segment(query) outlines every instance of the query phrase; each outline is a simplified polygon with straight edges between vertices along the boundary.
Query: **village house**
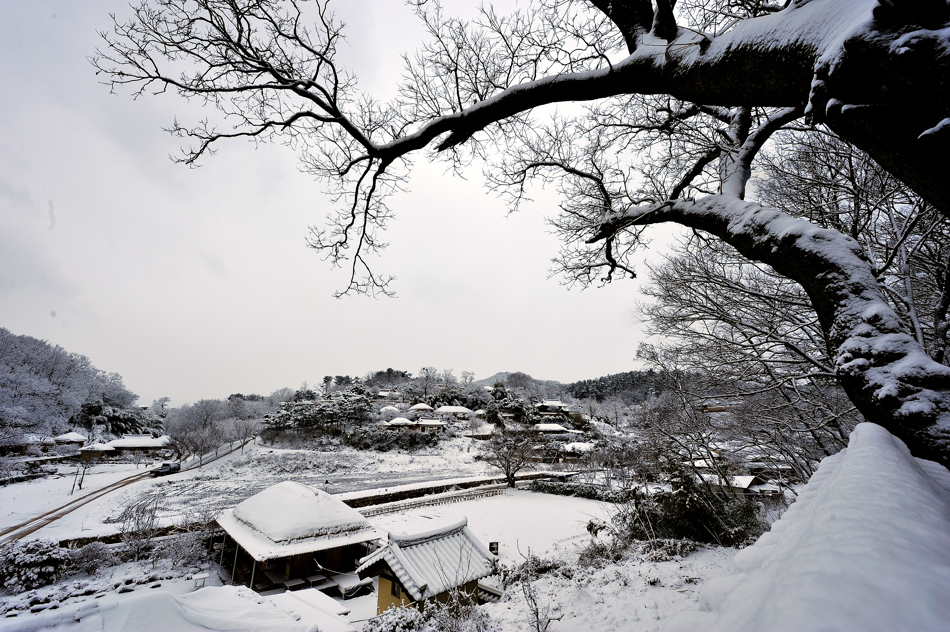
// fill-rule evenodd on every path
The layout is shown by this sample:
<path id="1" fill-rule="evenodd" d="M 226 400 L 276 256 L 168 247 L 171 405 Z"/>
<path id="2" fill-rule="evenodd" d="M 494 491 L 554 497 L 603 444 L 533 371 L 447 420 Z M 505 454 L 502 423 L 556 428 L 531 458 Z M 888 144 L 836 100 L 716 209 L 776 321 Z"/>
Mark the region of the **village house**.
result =
<path id="1" fill-rule="evenodd" d="M 466 407 L 460 406 L 441 406 L 434 411 L 442 420 L 449 419 L 467 420 L 474 416 L 474 412 Z"/>
<path id="2" fill-rule="evenodd" d="M 570 405 L 562 403 L 560 400 L 543 400 L 543 401 L 534 405 L 536 412 L 543 417 L 549 416 L 568 415 L 570 411 Z"/>
<path id="3" fill-rule="evenodd" d="M 152 455 L 162 450 L 167 449 L 171 439 L 167 436 L 162 436 L 154 439 L 150 434 L 126 434 L 120 439 L 112 440 L 105 444 L 112 449 L 119 455 Z"/>
<path id="4" fill-rule="evenodd" d="M 581 431 L 569 429 L 559 424 L 553 423 L 540 423 L 528 427 L 528 430 L 542 434 L 583 434 Z"/>
<path id="5" fill-rule="evenodd" d="M 447 422 L 433 419 L 426 419 L 410 420 L 406 418 L 400 417 L 383 424 L 386 428 L 402 430 L 413 430 L 422 432 L 443 433 Z"/>
<path id="6" fill-rule="evenodd" d="M 95 443 L 79 449 L 80 458 L 83 460 L 92 460 L 116 455 L 116 450 L 108 445 L 101 443 Z"/>
<path id="7" fill-rule="evenodd" d="M 222 514 L 217 520 L 235 546 L 232 561 L 231 580 L 237 577 L 255 590 L 286 589 L 292 590 L 312 586 L 328 591 L 343 590 L 356 582 L 350 580 L 359 560 L 368 552 L 370 544 L 382 537 L 361 514 L 322 490 L 290 481 L 284 481 L 252 496 Z M 225 552 L 222 546 L 222 561 Z"/>
<path id="8" fill-rule="evenodd" d="M 57 445 L 74 446 L 78 448 L 79 447 L 86 443 L 87 439 L 85 436 L 76 432 L 69 432 L 52 438 Z"/>
<path id="9" fill-rule="evenodd" d="M 455 523 L 421 533 L 406 535 L 388 534 L 387 544 L 363 559 L 357 571 L 360 578 L 378 577 L 377 614 L 394 607 L 410 606 L 423 610 L 428 602 L 446 603 L 457 597 L 459 601 L 475 604 L 483 601 L 478 580 L 495 572 L 496 556 L 476 538 L 467 525 L 467 517 Z M 497 590 L 487 589 L 485 593 L 497 596 Z"/>
<path id="10" fill-rule="evenodd" d="M 746 475 L 734 476 L 724 479 L 715 474 L 701 474 L 701 478 L 712 486 L 717 488 L 726 493 L 733 495 L 747 495 L 770 496 L 779 494 L 781 490 L 778 486 L 764 481 L 759 477 L 755 475 Z"/>

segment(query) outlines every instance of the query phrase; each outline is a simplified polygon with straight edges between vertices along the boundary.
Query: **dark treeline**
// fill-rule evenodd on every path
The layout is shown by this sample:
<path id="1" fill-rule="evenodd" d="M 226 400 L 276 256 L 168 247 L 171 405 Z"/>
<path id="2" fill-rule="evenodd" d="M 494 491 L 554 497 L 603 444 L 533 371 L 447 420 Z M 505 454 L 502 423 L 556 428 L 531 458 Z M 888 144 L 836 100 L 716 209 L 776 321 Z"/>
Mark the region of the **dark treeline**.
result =
<path id="1" fill-rule="evenodd" d="M 598 402 L 608 398 L 619 398 L 628 403 L 642 402 L 652 396 L 658 394 L 663 390 L 661 377 L 653 370 L 646 371 L 631 371 L 623 373 L 613 374 L 589 380 L 582 380 L 566 385 L 565 390 L 575 399 L 595 398 Z"/>

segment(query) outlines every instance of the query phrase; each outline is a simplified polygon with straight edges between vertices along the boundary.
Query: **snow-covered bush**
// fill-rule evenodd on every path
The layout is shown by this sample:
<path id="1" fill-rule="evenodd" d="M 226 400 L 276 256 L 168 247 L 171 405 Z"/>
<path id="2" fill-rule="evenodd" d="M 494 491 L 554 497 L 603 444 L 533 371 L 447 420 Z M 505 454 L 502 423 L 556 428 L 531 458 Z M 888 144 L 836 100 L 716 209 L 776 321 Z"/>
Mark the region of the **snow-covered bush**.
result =
<path id="1" fill-rule="evenodd" d="M 514 584 L 532 581 L 544 575 L 555 572 L 569 579 L 573 576 L 574 568 L 558 560 L 542 558 L 529 553 L 524 562 L 518 565 L 501 569 L 503 583 L 506 588 Z"/>
<path id="2" fill-rule="evenodd" d="M 360 450 L 372 450 L 384 452 L 394 449 L 399 449 L 410 451 L 433 447 L 439 443 L 441 436 L 435 433 L 429 433 L 409 431 L 371 430 L 359 431 L 346 435 L 345 442 L 349 445 Z"/>
<path id="3" fill-rule="evenodd" d="M 425 625 L 420 632 L 487 632 L 490 628 L 490 619 L 486 612 L 478 607 L 476 599 L 470 594 L 458 589 L 449 590 L 445 601 L 428 602 L 424 610 Z"/>
<path id="4" fill-rule="evenodd" d="M 5 545 L 0 551 L 0 574 L 4 588 L 13 593 L 18 593 L 51 584 L 57 580 L 67 568 L 68 551 L 52 541 L 35 539 L 26 541 L 18 541 Z"/>
<path id="5" fill-rule="evenodd" d="M 415 632 L 421 629 L 425 622 L 423 615 L 417 609 L 410 607 L 391 608 L 380 615 L 367 621 L 363 627 L 363 632 Z"/>
<path id="6" fill-rule="evenodd" d="M 615 503 L 629 502 L 636 492 L 631 489 L 623 489 L 615 490 L 593 485 L 581 483 L 562 483 L 537 480 L 529 485 L 528 489 L 535 492 L 576 497 Z"/>
<path id="7" fill-rule="evenodd" d="M 173 568 L 185 564 L 197 562 L 207 556 L 202 533 L 198 532 L 188 532 L 164 538 L 154 549 L 154 559 L 168 559 Z"/>
<path id="8" fill-rule="evenodd" d="M 756 505 L 747 498 L 724 494 L 697 480 L 692 473 L 673 465 L 669 465 L 668 479 L 672 490 L 638 494 L 613 517 L 613 533 L 621 542 L 688 539 L 696 542 L 732 546 L 746 544 L 759 535 L 766 527 L 759 519 Z"/>
<path id="9" fill-rule="evenodd" d="M 89 575 L 95 574 L 101 567 L 113 565 L 116 561 L 115 556 L 110 548 L 103 543 L 95 541 L 76 549 L 69 550 L 68 557 L 69 567 L 76 570 Z"/>

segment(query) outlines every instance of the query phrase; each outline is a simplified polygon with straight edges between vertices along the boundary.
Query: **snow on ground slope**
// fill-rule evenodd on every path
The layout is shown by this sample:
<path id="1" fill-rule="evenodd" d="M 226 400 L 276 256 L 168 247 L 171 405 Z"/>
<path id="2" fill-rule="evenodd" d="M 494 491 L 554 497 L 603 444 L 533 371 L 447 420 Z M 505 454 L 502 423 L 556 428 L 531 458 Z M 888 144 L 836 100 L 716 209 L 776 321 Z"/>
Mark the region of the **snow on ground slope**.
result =
<path id="1" fill-rule="evenodd" d="M 683 613 L 669 629 L 767 630 L 782 631 L 834 630 L 891 631 L 895 630 L 950 631 L 950 472 L 939 464 L 913 459 L 905 445 L 876 424 L 862 423 L 852 432 L 848 449 L 825 459 L 796 502 L 773 527 L 752 546 L 738 553 L 735 562 L 741 573 L 716 583 L 703 597 L 704 612 Z"/>
<path id="2" fill-rule="evenodd" d="M 653 632 L 662 629 L 667 620 L 681 611 L 699 608 L 698 596 L 705 583 L 734 572 L 732 561 L 736 549 L 711 547 L 694 552 L 686 557 L 663 562 L 649 562 L 632 559 L 600 568 L 574 566 L 548 574 L 532 583 L 541 615 L 559 619 L 551 624 L 549 632 Z M 535 628 L 520 587 L 516 585 L 510 588 L 501 602 L 484 606 L 496 630 L 504 632 L 518 632 Z"/>

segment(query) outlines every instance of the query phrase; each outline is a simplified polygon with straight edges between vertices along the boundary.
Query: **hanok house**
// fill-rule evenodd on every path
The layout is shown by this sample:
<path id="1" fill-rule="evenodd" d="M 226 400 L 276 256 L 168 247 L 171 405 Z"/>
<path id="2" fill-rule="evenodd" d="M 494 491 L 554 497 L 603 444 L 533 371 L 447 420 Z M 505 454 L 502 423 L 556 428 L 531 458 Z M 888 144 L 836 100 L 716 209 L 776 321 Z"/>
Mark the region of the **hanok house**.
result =
<path id="1" fill-rule="evenodd" d="M 76 432 L 69 432 L 52 438 L 57 445 L 74 446 L 78 448 L 86 443 L 87 439 L 85 436 Z"/>
<path id="2" fill-rule="evenodd" d="M 460 406 L 442 406 L 433 411 L 443 419 L 448 419 L 467 420 L 474 416 L 474 412 L 466 407 Z"/>
<path id="3" fill-rule="evenodd" d="M 363 559 L 357 571 L 360 578 L 378 576 L 377 609 L 379 614 L 393 607 L 412 606 L 422 610 L 427 603 L 438 602 L 447 603 L 457 596 L 460 602 L 475 603 L 482 601 L 478 581 L 494 572 L 496 557 L 478 540 L 467 526 L 467 517 L 458 522 L 426 532 L 409 535 L 388 534 L 388 541 L 386 545 Z"/>
<path id="4" fill-rule="evenodd" d="M 171 439 L 167 436 L 162 436 L 154 439 L 150 434 L 125 434 L 122 438 L 110 441 L 106 445 L 115 450 L 117 454 L 144 455 L 152 455 L 159 451 L 167 449 Z"/>
<path id="5" fill-rule="evenodd" d="M 90 460 L 113 456 L 116 454 L 116 450 L 108 445 L 101 443 L 95 443 L 79 449 L 81 460 Z"/>
<path id="6" fill-rule="evenodd" d="M 439 433 L 443 432 L 447 423 L 442 421 L 433 419 L 425 419 L 411 420 L 399 417 L 385 424 L 385 427 L 392 429 L 409 430 Z"/>
<path id="7" fill-rule="evenodd" d="M 291 481 L 285 481 L 268 488 L 224 512 L 217 521 L 235 545 L 232 561 L 231 582 L 237 579 L 258 591 L 274 589 L 294 589 L 312 586 L 328 592 L 340 590 L 355 582 L 348 581 L 360 558 L 367 554 L 370 544 L 382 537 L 360 513 L 324 491 Z M 222 561 L 226 551 L 222 547 Z"/>
<path id="8" fill-rule="evenodd" d="M 757 476 L 752 475 L 734 476 L 724 479 L 715 474 L 701 474 L 702 479 L 711 485 L 718 488 L 724 492 L 734 495 L 775 495 L 780 491 L 778 487 L 774 485 L 766 483 Z"/>
<path id="9" fill-rule="evenodd" d="M 548 416 L 567 415 L 570 411 L 570 405 L 562 403 L 560 400 L 543 400 L 542 402 L 535 404 L 536 411 L 541 417 Z"/>

